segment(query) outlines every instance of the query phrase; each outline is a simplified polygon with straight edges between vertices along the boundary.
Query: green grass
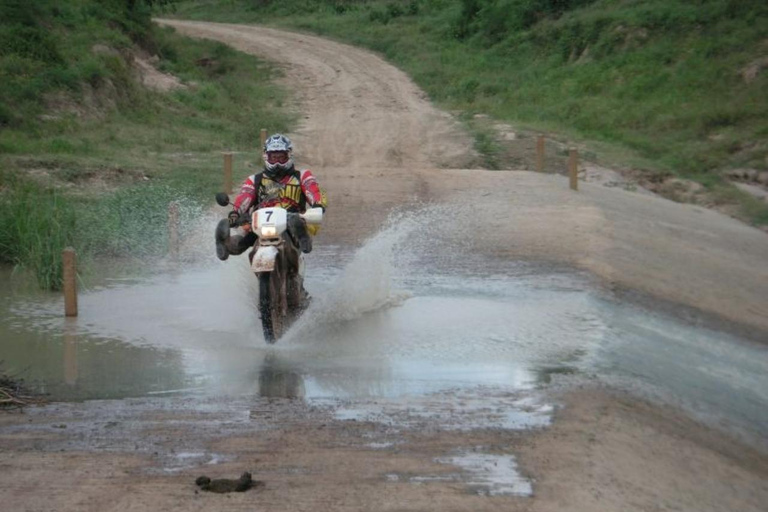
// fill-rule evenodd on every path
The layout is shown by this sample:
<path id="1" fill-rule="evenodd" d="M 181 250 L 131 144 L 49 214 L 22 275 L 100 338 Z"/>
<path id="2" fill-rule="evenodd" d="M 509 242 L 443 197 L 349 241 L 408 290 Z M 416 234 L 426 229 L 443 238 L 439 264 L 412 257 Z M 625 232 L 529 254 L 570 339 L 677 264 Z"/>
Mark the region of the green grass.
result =
<path id="1" fill-rule="evenodd" d="M 722 170 L 738 167 L 768 168 L 768 94 L 768 70 L 747 83 L 740 71 L 765 55 L 765 28 L 768 24 L 768 4 L 762 0 L 327 0 L 323 1 L 285 0 L 278 2 L 179 0 L 166 15 L 219 21 L 264 23 L 321 34 L 375 50 L 406 72 L 443 108 L 468 114 L 485 113 L 497 119 L 530 128 L 553 130 L 570 138 L 610 143 L 651 163 L 649 173 L 669 172 L 713 187 L 723 185 Z M 477 133 L 477 147 L 493 160 L 493 146 L 486 133 Z M 764 224 L 765 215 L 750 207 L 749 221 Z"/>
<path id="2" fill-rule="evenodd" d="M 70 203 L 61 195 L 52 190 L 46 190 L 31 183 L 20 183 L 12 178 L 6 173 L 1 173 L 0 184 L 6 190 L 0 203 L 0 252 L 3 260 L 14 263 L 23 263 L 34 271 L 40 285 L 46 288 L 59 288 L 61 281 L 61 253 L 64 248 L 71 245 L 76 226 L 75 216 Z"/>
<path id="3" fill-rule="evenodd" d="M 122 95 L 120 99 L 123 104 L 134 101 L 137 90 L 132 84 L 128 66 L 120 54 L 133 48 L 135 40 L 150 41 L 149 7 L 141 0 L 135 2 L 135 8 L 130 8 L 125 0 L 72 0 L 65 2 L 42 0 L 31 2 L 24 0 L 4 0 L 0 5 L 0 127 L 23 127 L 32 130 L 36 125 L 36 117 L 46 112 L 47 95 L 59 91 L 78 95 L 84 83 L 96 88 L 110 83 Z M 111 48 L 112 52 L 95 52 L 91 49 L 96 43 Z"/>
<path id="4" fill-rule="evenodd" d="M 47 120 L 38 122 L 33 126 L 10 127 L 0 131 L 0 150 L 7 155 L 35 154 L 37 159 L 74 157 L 85 160 L 127 162 L 133 165 L 144 163 L 152 165 L 152 156 L 161 153 L 201 153 L 227 149 L 241 150 L 252 149 L 262 127 L 285 131 L 291 118 L 284 107 L 285 95 L 271 84 L 276 72 L 267 64 L 239 53 L 222 44 L 184 39 L 174 36 L 170 29 L 154 31 L 160 57 L 160 70 L 174 74 L 193 86 L 166 94 L 149 91 L 134 83 L 130 85 L 132 99 L 127 105 L 111 99 L 124 93 L 112 93 L 112 87 L 87 92 L 105 105 L 91 110 L 76 103 L 80 96 L 73 95 L 68 106 L 74 110 L 84 110 L 85 121 L 74 114 L 64 111 L 54 112 Z"/>
<path id="5" fill-rule="evenodd" d="M 271 65 L 215 42 L 190 40 L 176 35 L 171 29 L 151 28 L 147 11 L 135 21 L 117 8 L 127 2 L 78 0 L 63 5 L 52 0 L 35 3 L 34 23 L 46 24 L 57 56 L 9 46 L 0 33 L 0 80 L 0 110 L 10 112 L 4 123 L 0 118 L 0 261 L 31 269 L 43 288 L 55 289 L 61 285 L 60 251 L 68 244 L 75 247 L 83 264 L 100 257 L 134 257 L 146 260 L 164 256 L 167 249 L 167 212 L 170 201 L 181 202 L 182 230 L 213 203 L 213 194 L 222 187 L 222 151 L 250 152 L 235 158 L 236 179 L 247 174 L 246 161 L 259 159 L 256 147 L 261 127 L 283 132 L 293 124 L 295 114 L 284 107 L 290 100 L 273 82 L 277 72 Z M 165 93 L 152 91 L 137 83 L 129 61 L 137 55 L 158 55 L 157 67 L 180 78 L 188 87 Z M 51 74 L 68 78 L 58 83 L 30 72 L 52 66 Z M 105 28 L 90 17 L 94 11 L 97 20 L 112 15 L 112 28 Z M 33 64 L 40 54 L 49 61 Z M 7 17 L 0 25 L 2 31 L 9 25 Z M 26 67 L 12 68 L 21 59 Z M 10 96 L 5 94 L 13 87 L 20 88 Z M 20 58 L 19 51 L 34 56 Z M 15 4 L 10 0 L 2 9 Z"/>

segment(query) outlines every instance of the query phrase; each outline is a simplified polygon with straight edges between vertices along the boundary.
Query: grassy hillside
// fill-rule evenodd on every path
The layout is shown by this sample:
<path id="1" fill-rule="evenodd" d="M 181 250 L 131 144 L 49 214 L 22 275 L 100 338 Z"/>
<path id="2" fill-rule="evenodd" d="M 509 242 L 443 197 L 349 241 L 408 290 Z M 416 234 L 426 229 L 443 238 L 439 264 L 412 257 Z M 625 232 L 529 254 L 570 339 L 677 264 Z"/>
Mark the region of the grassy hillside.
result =
<path id="1" fill-rule="evenodd" d="M 643 157 L 642 171 L 659 179 L 671 174 L 704 183 L 716 201 L 742 202 L 741 217 L 758 224 L 768 224 L 768 208 L 758 201 L 743 196 L 723 179 L 724 171 L 736 168 L 768 169 L 768 159 L 768 4 L 763 0 L 287 0 L 177 0 L 165 13 L 173 11 L 177 17 L 239 22 L 254 22 L 312 31 L 379 51 L 409 74 L 443 107 L 471 114 L 482 113 L 520 125 L 557 132 L 567 137 L 605 142 Z"/>
<path id="2" fill-rule="evenodd" d="M 0 5 L 0 262 L 22 265 L 35 272 L 43 287 L 56 288 L 60 282 L 60 253 L 64 245 L 75 245 L 82 261 L 98 256 L 153 258 L 165 255 L 168 202 L 181 201 L 184 220 L 193 219 L 221 186 L 221 150 L 253 151 L 262 127 L 285 131 L 292 117 L 282 107 L 284 94 L 270 83 L 275 72 L 270 65 L 216 43 L 187 40 L 151 25 L 149 4 L 140 0 L 37 0 L 4 0 Z M 143 86 L 137 62 L 141 59 L 180 79 L 182 87 L 165 93 Z M 235 158 L 236 173 L 244 175 L 246 155 Z"/>
<path id="3" fill-rule="evenodd" d="M 320 33 L 376 50 L 407 72 L 444 108 L 460 112 L 470 121 L 480 114 L 583 141 L 597 141 L 618 148 L 635 169 L 658 178 L 673 174 L 702 182 L 717 201 L 741 204 L 741 217 L 757 224 L 768 224 L 768 206 L 739 194 L 722 176 L 729 169 L 745 167 L 761 171 L 768 167 L 768 39 L 768 4 L 759 0 L 172 0 L 3 0 L 0 4 L 0 260 L 32 269 L 45 288 L 60 284 L 59 254 L 64 245 L 75 245 L 82 259 L 104 255 L 158 257 L 165 253 L 167 202 L 181 199 L 185 219 L 192 219 L 220 185 L 221 149 L 252 151 L 260 127 L 285 131 L 293 120 L 283 93 L 270 84 L 277 71 L 270 65 L 216 43 L 186 40 L 150 25 L 151 10 L 181 17 L 240 22 L 257 22 Z M 161 93 L 142 84 L 139 66 L 144 61 L 179 78 L 184 87 Z M 478 145 L 491 162 L 497 149 L 488 131 L 478 131 Z M 245 157 L 236 158 L 236 174 L 246 174 Z"/>

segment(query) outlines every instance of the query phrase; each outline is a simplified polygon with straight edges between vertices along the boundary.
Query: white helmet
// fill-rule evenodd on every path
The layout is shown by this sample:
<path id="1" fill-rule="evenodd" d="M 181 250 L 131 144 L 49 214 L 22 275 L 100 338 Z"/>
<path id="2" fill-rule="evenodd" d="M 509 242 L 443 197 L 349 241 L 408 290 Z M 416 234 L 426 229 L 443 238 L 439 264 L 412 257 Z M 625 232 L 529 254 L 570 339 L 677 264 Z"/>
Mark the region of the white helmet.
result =
<path id="1" fill-rule="evenodd" d="M 281 134 L 274 134 L 268 138 L 265 142 L 263 150 L 263 157 L 265 165 L 265 174 L 270 177 L 278 177 L 293 168 L 294 164 L 292 156 L 293 147 L 289 138 Z"/>

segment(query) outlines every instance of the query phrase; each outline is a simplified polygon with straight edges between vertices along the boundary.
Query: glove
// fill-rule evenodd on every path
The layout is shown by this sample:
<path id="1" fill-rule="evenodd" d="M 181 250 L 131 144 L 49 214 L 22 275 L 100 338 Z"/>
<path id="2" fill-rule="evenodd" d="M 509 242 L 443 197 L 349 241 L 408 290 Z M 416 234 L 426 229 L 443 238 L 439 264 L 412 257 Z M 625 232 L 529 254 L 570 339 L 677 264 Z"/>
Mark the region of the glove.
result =
<path id="1" fill-rule="evenodd" d="M 237 224 L 238 220 L 240 216 L 238 212 L 235 209 L 228 214 L 228 218 L 230 227 L 235 227 Z"/>

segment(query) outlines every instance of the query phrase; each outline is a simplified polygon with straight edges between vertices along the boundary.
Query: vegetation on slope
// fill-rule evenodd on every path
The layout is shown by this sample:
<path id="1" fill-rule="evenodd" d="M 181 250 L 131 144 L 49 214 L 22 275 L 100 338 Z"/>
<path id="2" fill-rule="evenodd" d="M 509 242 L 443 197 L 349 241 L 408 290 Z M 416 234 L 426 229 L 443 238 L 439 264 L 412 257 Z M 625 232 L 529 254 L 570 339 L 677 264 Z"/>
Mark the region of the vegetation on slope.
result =
<path id="1" fill-rule="evenodd" d="M 251 150 L 260 127 L 283 130 L 291 120 L 281 92 L 269 84 L 277 70 L 218 43 L 185 40 L 150 24 L 151 9 L 180 17 L 263 23 L 320 33 L 376 50 L 409 73 L 442 106 L 471 118 L 482 112 L 498 119 L 575 138 L 603 141 L 644 156 L 641 171 L 659 177 L 675 175 L 700 181 L 719 202 L 742 202 L 741 218 L 768 225 L 768 209 L 763 202 L 742 197 L 722 176 L 729 169 L 747 167 L 763 172 L 768 166 L 768 39 L 768 4 L 761 0 L 170 0 L 6 0 L 0 4 L 0 260 L 34 269 L 42 286 L 56 288 L 60 282 L 59 256 L 63 245 L 75 245 L 81 256 L 122 255 L 158 256 L 165 252 L 166 204 L 174 198 L 191 207 L 181 210 L 187 220 L 220 184 L 220 149 Z M 152 58 L 156 68 L 179 77 L 185 87 L 165 93 L 142 86 L 136 62 Z M 488 132 L 478 131 L 478 147 L 492 157 L 496 144 Z"/>
<path id="2" fill-rule="evenodd" d="M 768 42 L 764 33 L 768 23 L 768 4 L 762 0 L 285 0 L 178 0 L 171 7 L 177 17 L 239 22 L 255 22 L 317 32 L 376 50 L 407 72 L 443 107 L 468 114 L 486 113 L 494 118 L 584 139 L 602 141 L 626 148 L 644 157 L 644 171 L 660 179 L 674 175 L 702 182 L 719 201 L 743 200 L 742 216 L 758 224 L 768 224 L 768 208 L 758 201 L 742 197 L 723 177 L 725 170 L 737 168 L 768 169 Z"/>
<path id="3" fill-rule="evenodd" d="M 60 257 L 63 246 L 74 245 L 82 261 L 98 255 L 156 257 L 165 254 L 168 202 L 181 201 L 183 220 L 191 220 L 221 185 L 221 150 L 252 151 L 261 127 L 284 131 L 292 118 L 282 107 L 283 93 L 269 83 L 276 73 L 268 64 L 217 43 L 188 40 L 151 24 L 149 0 L 73 0 L 69 2 L 6 0 L 0 4 L 0 261 L 20 265 L 34 271 L 43 288 L 57 288 L 61 280 Z M 153 60 L 156 67 L 179 78 L 185 86 L 168 92 L 158 92 L 142 85 L 137 60 Z M 245 173 L 242 159 L 236 159 L 236 172 Z"/>

